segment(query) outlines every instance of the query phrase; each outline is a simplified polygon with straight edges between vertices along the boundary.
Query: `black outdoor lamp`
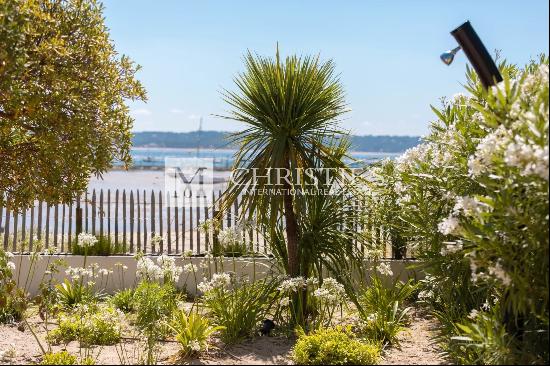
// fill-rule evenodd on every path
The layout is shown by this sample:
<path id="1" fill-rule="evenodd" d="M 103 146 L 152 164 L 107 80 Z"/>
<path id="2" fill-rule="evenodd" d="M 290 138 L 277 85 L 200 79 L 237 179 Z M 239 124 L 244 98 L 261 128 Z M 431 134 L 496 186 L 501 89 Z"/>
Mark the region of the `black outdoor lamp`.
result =
<path id="1" fill-rule="evenodd" d="M 482 42 L 469 21 L 466 22 L 451 32 L 451 33 L 456 40 L 459 46 L 440 55 L 440 57 L 443 62 L 448 65 L 452 63 L 457 52 L 462 49 L 466 55 L 479 77 L 481 82 L 485 88 L 492 86 L 503 80 L 503 79 L 496 65 Z"/>

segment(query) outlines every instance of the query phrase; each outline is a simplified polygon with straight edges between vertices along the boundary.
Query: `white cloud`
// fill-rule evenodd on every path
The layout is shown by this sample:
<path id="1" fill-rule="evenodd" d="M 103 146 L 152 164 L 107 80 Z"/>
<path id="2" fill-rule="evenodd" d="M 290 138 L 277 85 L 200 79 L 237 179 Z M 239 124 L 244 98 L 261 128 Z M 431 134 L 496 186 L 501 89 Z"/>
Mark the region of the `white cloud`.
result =
<path id="1" fill-rule="evenodd" d="M 131 113 L 134 116 L 148 116 L 152 115 L 152 112 L 148 109 L 144 108 L 140 108 L 138 109 L 132 110 Z"/>
<path id="2" fill-rule="evenodd" d="M 191 120 L 196 120 L 201 118 L 201 116 L 200 115 L 190 114 L 187 118 Z"/>
<path id="3" fill-rule="evenodd" d="M 175 114 L 182 114 L 186 112 L 182 109 L 176 108 L 172 108 L 170 111 L 170 113 Z"/>

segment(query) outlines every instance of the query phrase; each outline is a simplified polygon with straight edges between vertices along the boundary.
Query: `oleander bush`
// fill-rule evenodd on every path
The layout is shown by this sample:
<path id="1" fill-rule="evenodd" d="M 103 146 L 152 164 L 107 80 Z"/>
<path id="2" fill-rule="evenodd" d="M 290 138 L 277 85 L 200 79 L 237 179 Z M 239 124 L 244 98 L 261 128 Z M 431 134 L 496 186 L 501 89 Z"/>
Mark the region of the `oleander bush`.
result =
<path id="1" fill-rule="evenodd" d="M 379 344 L 368 341 L 362 341 L 356 338 L 350 327 L 337 327 L 333 328 L 322 328 L 314 331 L 307 335 L 302 331 L 298 331 L 298 339 L 292 351 L 292 357 L 295 363 L 301 365 L 373 365 L 378 363 L 380 357 L 381 347 Z"/>
<path id="2" fill-rule="evenodd" d="M 548 363 L 548 267 L 549 261 L 548 140 L 548 58 L 544 55 L 522 68 L 503 62 L 499 65 L 504 81 L 486 91 L 472 70 L 467 71 L 466 95 L 458 94 L 450 100 L 443 100 L 441 108 L 433 108 L 437 118 L 423 143 L 408 151 L 393 162 L 387 161 L 371 169 L 365 194 L 371 216 L 388 226 L 410 244 L 415 255 L 423 260 L 427 277 L 420 298 L 428 304 L 442 323 L 440 341 L 451 358 L 457 362 Z M 471 353 L 465 360 L 464 349 Z"/>

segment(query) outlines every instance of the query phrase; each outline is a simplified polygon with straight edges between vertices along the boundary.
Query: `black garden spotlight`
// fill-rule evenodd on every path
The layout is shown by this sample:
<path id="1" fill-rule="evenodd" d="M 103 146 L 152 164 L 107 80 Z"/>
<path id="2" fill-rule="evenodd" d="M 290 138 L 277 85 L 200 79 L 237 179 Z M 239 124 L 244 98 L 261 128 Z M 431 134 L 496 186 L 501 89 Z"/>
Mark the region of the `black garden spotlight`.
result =
<path id="1" fill-rule="evenodd" d="M 447 66 L 452 63 L 457 52 L 462 49 L 466 55 L 479 77 L 482 84 L 486 89 L 490 86 L 492 86 L 503 80 L 501 75 L 496 65 L 482 42 L 469 21 L 466 22 L 451 32 L 451 33 L 460 46 L 441 54 L 440 58 Z"/>

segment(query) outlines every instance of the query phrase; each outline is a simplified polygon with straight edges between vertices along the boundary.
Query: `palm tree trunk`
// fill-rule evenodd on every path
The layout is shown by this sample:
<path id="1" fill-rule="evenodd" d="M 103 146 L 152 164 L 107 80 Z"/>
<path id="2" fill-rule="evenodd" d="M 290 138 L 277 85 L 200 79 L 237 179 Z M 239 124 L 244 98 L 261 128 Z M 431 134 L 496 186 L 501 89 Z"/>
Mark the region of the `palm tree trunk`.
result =
<path id="1" fill-rule="evenodd" d="M 288 265 L 288 274 L 292 277 L 297 277 L 299 274 L 298 247 L 298 239 L 297 222 L 293 206 L 293 199 L 289 192 L 291 188 L 289 184 L 285 184 L 284 205 L 285 227 L 287 239 Z"/>

